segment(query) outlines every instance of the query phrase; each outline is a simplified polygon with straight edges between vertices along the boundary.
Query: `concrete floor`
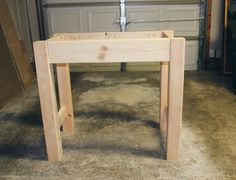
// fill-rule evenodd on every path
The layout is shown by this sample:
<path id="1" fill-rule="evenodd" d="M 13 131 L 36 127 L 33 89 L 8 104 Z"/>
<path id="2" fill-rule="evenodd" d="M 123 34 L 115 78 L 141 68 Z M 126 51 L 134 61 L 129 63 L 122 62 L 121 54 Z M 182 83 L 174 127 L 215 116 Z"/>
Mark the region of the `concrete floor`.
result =
<path id="1" fill-rule="evenodd" d="M 230 79 L 212 72 L 186 72 L 184 99 L 183 124 L 181 146 L 181 157 L 179 161 L 173 162 L 164 160 L 165 154 L 165 138 L 159 133 L 159 74 L 151 72 L 139 73 L 87 73 L 73 74 L 72 80 L 73 84 L 73 96 L 76 132 L 72 137 L 62 133 L 62 138 L 64 153 L 64 158 L 62 162 L 46 162 L 45 145 L 39 103 L 37 88 L 36 84 L 5 107 L 0 110 L 0 179 L 43 179 L 47 180 L 54 179 L 178 179 L 210 179 L 229 180 L 236 179 L 236 96 L 230 91 Z"/>

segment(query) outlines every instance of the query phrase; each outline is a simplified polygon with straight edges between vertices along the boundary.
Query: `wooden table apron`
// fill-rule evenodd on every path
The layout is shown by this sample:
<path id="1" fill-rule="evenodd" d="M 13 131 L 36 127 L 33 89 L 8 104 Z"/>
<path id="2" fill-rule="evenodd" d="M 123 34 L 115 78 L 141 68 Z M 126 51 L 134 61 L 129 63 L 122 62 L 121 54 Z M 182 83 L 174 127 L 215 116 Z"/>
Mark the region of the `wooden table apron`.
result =
<path id="1" fill-rule="evenodd" d="M 180 133 L 182 124 L 183 85 L 184 81 L 185 42 L 185 38 L 175 38 L 167 32 L 158 32 L 139 32 L 109 33 L 56 34 L 53 38 L 45 41 L 40 41 L 34 42 L 34 49 L 39 93 L 46 145 L 48 160 L 53 161 L 61 161 L 63 156 L 60 132 L 61 125 L 64 132 L 73 134 L 74 130 L 74 119 L 71 88 L 69 63 L 98 63 L 131 62 L 161 62 L 160 103 L 160 131 L 166 135 L 167 145 L 167 151 L 166 156 L 167 160 L 179 160 Z M 59 112 L 57 106 L 54 81 L 53 64 L 57 64 L 57 74 L 60 105 Z"/>

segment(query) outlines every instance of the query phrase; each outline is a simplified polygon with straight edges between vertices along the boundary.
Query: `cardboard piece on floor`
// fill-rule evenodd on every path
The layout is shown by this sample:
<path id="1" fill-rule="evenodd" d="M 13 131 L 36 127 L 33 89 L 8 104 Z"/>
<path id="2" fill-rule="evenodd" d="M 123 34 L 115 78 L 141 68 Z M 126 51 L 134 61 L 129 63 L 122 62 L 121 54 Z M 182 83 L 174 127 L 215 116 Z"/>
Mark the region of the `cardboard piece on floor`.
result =
<path id="1" fill-rule="evenodd" d="M 21 82 L 16 69 L 13 61 L 11 55 L 10 51 L 7 45 L 5 37 L 0 23 L 0 85 L 1 83 L 0 90 L 0 108 L 2 107 L 10 101 L 15 97 L 21 92 L 23 91 L 23 86 L 22 88 Z"/>
<path id="2" fill-rule="evenodd" d="M 7 4 L 5 0 L 1 0 L 0 3 L 0 24 L 1 22 L 3 32 L 5 36 L 6 40 L 8 46 L 13 60 L 16 65 L 16 68 L 20 78 L 23 87 L 25 88 L 29 87 L 34 79 L 34 76 L 31 65 L 30 60 L 25 51 L 24 48 L 23 44 L 19 41 L 10 13 Z"/>

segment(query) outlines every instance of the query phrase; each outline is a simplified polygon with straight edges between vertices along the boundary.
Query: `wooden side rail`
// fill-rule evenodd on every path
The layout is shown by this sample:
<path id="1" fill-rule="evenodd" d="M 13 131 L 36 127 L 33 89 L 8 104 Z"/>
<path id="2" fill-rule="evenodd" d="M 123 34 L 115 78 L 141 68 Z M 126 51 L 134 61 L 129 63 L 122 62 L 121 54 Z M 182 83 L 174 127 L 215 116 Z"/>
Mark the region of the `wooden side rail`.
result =
<path id="1" fill-rule="evenodd" d="M 167 151 L 166 156 L 168 160 L 177 160 L 179 156 L 180 133 L 182 122 L 183 87 L 184 79 L 185 38 L 173 38 L 173 31 L 158 31 L 156 32 L 140 32 L 106 33 L 86 33 L 64 34 L 56 34 L 50 40 L 34 42 L 34 48 L 39 92 L 43 121 L 48 160 L 57 161 L 62 159 L 62 147 L 60 133 L 60 127 L 62 126 L 64 132 L 70 133 L 74 133 L 74 120 L 72 100 L 70 76 L 69 63 L 103 63 L 126 62 L 161 62 L 160 107 L 160 129 L 162 133 L 166 133 L 167 147 Z M 58 91 L 59 89 L 60 109 L 58 113 L 54 82 L 53 63 L 57 65 Z"/>
<path id="2" fill-rule="evenodd" d="M 73 134 L 74 130 L 74 117 L 72 99 L 71 86 L 70 73 L 69 64 L 57 64 L 57 71 L 58 87 L 59 93 L 60 105 L 61 107 L 65 107 L 66 115 L 65 119 L 63 123 L 63 131 L 67 133 Z"/>
<path id="3" fill-rule="evenodd" d="M 168 83 L 169 63 L 167 62 L 161 62 L 160 82 L 160 112 L 159 110 L 160 116 L 160 129 L 161 133 L 165 135 L 167 130 L 167 125 L 168 117 L 167 119 L 168 111 Z M 165 38 L 174 38 L 174 34 L 173 31 L 165 31 L 163 32 L 162 33 L 162 37 Z"/>
<path id="4" fill-rule="evenodd" d="M 164 31 L 154 31 L 136 32 L 124 32 L 126 33 L 120 32 L 107 32 L 89 33 L 57 33 L 53 35 L 54 36 L 46 41 L 48 41 L 75 40 L 79 40 L 88 39 L 92 40 L 99 39 L 125 39 L 144 38 L 161 38 L 165 37 L 166 38 L 170 38 L 174 37 L 174 32 L 170 30 L 166 30 Z"/>
<path id="5" fill-rule="evenodd" d="M 65 121 L 66 119 L 66 108 L 63 106 L 62 106 L 59 111 L 58 113 L 59 125 L 61 127 Z"/>
<path id="6" fill-rule="evenodd" d="M 101 63 L 108 62 L 112 63 L 125 61 L 130 62 L 141 62 L 146 61 L 150 62 L 165 61 L 169 61 L 170 57 L 170 39 L 166 38 L 143 39 L 133 39 L 109 39 L 87 40 L 76 40 L 54 41 L 47 41 L 49 63 L 65 63 L 65 58 L 67 63 Z"/>

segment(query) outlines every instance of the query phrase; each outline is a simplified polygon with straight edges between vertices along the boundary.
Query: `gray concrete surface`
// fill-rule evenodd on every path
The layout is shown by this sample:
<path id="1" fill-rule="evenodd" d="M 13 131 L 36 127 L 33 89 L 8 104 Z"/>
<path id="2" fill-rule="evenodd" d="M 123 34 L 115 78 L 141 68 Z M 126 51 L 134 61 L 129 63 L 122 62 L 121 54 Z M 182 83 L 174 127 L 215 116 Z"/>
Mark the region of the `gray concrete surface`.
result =
<path id="1" fill-rule="evenodd" d="M 230 91 L 230 78 L 211 72 L 186 72 L 184 99 L 183 124 L 181 146 L 181 157 L 179 161 L 173 162 L 164 160 L 165 156 L 165 137 L 159 133 L 159 74 L 152 72 L 121 73 L 116 72 L 112 73 L 82 73 L 72 75 L 76 133 L 72 136 L 62 133 L 62 138 L 64 153 L 64 158 L 62 162 L 47 162 L 37 88 L 36 84 L 9 104 L 0 110 L 0 179 L 74 179 L 184 179 L 220 179 L 227 180 L 236 179 L 236 96 Z"/>

